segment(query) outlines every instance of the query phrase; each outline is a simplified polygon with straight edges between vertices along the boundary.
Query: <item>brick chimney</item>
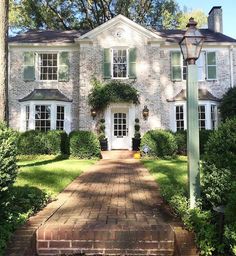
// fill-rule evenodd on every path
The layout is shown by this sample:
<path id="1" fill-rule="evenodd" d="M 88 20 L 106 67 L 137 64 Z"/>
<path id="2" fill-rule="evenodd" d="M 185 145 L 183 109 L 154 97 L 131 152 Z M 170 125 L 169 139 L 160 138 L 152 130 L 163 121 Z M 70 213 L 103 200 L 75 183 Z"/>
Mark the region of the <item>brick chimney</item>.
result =
<path id="1" fill-rule="evenodd" d="M 209 29 L 215 32 L 223 33 L 223 28 L 222 15 L 222 11 L 221 6 L 214 6 L 210 11 L 208 15 L 208 29 Z"/>

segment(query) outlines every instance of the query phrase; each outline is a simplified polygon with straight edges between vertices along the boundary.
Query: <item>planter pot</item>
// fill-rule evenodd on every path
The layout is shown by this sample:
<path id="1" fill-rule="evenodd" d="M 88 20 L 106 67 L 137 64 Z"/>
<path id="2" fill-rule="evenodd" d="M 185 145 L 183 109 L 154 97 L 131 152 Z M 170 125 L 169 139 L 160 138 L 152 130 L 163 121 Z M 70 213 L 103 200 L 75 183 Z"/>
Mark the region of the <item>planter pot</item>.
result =
<path id="1" fill-rule="evenodd" d="M 108 149 L 108 143 L 107 139 L 102 139 L 104 140 L 100 140 L 100 146 L 102 151 L 107 151 Z"/>
<path id="2" fill-rule="evenodd" d="M 140 149 L 140 147 L 141 139 L 133 138 L 132 139 L 132 150 L 135 151 L 139 151 Z"/>

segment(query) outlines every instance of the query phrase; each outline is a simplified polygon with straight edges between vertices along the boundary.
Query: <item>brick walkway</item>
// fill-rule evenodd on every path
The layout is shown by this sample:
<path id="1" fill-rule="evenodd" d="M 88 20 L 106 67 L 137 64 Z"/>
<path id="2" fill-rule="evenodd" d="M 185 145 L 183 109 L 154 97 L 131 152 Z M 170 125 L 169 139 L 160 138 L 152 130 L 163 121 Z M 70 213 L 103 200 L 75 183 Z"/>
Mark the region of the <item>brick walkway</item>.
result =
<path id="1" fill-rule="evenodd" d="M 51 206 L 46 207 L 38 216 L 43 216 L 43 223 L 38 229 L 36 233 L 36 243 L 38 255 L 79 255 L 79 253 L 86 253 L 86 255 L 183 255 L 187 256 L 197 255 L 193 243 L 193 236 L 182 229 L 181 224 L 172 220 L 166 211 L 163 206 L 163 202 L 160 196 L 158 187 L 153 178 L 138 160 L 131 159 L 132 153 L 127 151 L 104 152 L 104 159 L 100 161 L 89 170 L 72 182 L 59 196 L 57 201 Z"/>

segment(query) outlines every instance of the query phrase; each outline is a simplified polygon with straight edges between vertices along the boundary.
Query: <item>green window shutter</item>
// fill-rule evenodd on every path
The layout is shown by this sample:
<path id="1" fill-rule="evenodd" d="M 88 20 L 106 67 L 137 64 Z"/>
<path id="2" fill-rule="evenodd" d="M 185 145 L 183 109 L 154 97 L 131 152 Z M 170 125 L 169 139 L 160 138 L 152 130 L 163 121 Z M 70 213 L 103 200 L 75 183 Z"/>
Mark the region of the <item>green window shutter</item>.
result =
<path id="1" fill-rule="evenodd" d="M 111 78 L 111 49 L 109 48 L 105 48 L 103 52 L 103 77 L 104 79 L 108 79 Z"/>
<path id="2" fill-rule="evenodd" d="M 136 78 L 136 56 L 137 58 L 136 48 L 133 48 L 129 49 L 129 78 L 133 79 Z"/>
<path id="3" fill-rule="evenodd" d="M 181 63 L 182 59 L 181 53 L 178 51 L 174 51 L 172 52 L 171 53 L 171 79 L 174 81 L 178 80 L 182 80 L 182 67 Z"/>
<path id="4" fill-rule="evenodd" d="M 58 78 L 59 81 L 69 81 L 69 73 L 70 69 L 69 64 L 69 53 L 67 52 L 63 52 L 59 53 L 59 57 L 58 74 L 59 77 Z"/>
<path id="5" fill-rule="evenodd" d="M 24 52 L 24 66 L 23 77 L 24 81 L 34 81 L 35 79 L 35 57 L 34 52 Z"/>
<path id="6" fill-rule="evenodd" d="M 216 78 L 216 53 L 214 52 L 207 52 L 206 58 L 207 70 L 207 79 L 211 80 L 215 80 Z"/>

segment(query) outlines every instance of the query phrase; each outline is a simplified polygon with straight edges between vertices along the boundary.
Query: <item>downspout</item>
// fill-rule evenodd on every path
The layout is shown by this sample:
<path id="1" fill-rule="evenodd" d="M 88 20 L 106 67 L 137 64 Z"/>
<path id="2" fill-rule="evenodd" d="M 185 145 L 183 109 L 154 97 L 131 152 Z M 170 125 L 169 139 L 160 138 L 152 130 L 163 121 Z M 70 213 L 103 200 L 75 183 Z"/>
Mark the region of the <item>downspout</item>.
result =
<path id="1" fill-rule="evenodd" d="M 229 52 L 230 64 L 230 84 L 231 88 L 234 87 L 234 77 L 233 62 L 233 46 L 232 44 L 229 48 Z"/>

